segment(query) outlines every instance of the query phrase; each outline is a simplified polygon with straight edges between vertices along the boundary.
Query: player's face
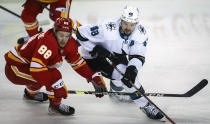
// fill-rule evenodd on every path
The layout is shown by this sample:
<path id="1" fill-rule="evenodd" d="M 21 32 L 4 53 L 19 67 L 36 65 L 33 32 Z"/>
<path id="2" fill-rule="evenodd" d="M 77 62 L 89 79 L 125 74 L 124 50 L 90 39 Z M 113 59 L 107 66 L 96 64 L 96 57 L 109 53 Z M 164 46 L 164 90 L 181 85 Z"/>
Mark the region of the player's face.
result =
<path id="1" fill-rule="evenodd" d="M 125 35 L 130 35 L 134 30 L 137 24 L 138 23 L 132 23 L 121 20 L 121 33 Z"/>
<path id="2" fill-rule="evenodd" d="M 59 47 L 61 48 L 65 47 L 65 46 L 67 43 L 70 37 L 71 37 L 71 33 L 70 32 L 58 31 L 56 33 L 56 37 Z"/>

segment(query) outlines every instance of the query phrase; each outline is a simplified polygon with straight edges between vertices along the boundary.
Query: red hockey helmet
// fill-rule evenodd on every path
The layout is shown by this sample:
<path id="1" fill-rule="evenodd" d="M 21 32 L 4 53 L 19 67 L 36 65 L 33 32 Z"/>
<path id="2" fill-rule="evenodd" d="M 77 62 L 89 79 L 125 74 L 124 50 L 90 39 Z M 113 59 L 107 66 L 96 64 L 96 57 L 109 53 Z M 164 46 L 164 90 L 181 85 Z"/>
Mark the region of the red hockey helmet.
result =
<path id="1" fill-rule="evenodd" d="M 69 18 L 57 18 L 54 24 L 54 26 L 55 30 L 68 32 L 72 32 L 72 20 Z"/>

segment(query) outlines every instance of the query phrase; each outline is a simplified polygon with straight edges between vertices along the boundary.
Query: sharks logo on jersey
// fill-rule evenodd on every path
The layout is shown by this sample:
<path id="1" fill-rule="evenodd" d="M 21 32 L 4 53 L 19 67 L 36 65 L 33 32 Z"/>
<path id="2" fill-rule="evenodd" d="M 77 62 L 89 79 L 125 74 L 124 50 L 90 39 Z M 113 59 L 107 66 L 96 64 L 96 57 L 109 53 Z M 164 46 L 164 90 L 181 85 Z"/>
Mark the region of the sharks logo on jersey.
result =
<path id="1" fill-rule="evenodd" d="M 112 31 L 112 30 L 116 30 L 116 24 L 113 22 L 108 22 L 108 24 L 106 24 L 106 29 Z"/>

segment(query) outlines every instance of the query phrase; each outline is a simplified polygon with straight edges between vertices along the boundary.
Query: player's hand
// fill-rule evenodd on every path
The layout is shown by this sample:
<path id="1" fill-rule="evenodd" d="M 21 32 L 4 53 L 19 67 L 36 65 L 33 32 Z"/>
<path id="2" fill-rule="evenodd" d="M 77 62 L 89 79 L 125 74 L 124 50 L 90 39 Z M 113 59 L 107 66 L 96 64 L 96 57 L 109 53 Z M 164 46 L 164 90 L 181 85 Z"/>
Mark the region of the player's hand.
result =
<path id="1" fill-rule="evenodd" d="M 66 99 L 68 95 L 68 91 L 67 88 L 64 83 L 62 79 L 60 79 L 52 85 L 52 87 L 54 91 L 54 97 L 57 98 L 62 98 Z"/>
<path id="2" fill-rule="evenodd" d="M 112 54 L 106 49 L 99 45 L 96 45 L 90 53 L 92 57 L 95 56 L 102 58 L 104 58 L 108 57 L 108 58 L 112 57 Z"/>
<path id="3" fill-rule="evenodd" d="M 133 87 L 132 86 L 131 82 L 132 83 L 133 83 L 134 85 L 135 81 L 138 71 L 135 66 L 131 65 L 132 66 L 128 66 L 126 69 L 126 71 L 122 79 L 120 80 L 129 88 Z"/>
<path id="4" fill-rule="evenodd" d="M 126 58 L 126 54 L 123 50 L 122 53 L 123 54 L 118 54 L 120 53 L 113 52 L 113 56 L 110 58 L 109 58 L 114 64 L 115 65 L 122 64 L 127 65 L 128 63 L 127 56 Z"/>
<path id="5" fill-rule="evenodd" d="M 104 96 L 105 95 L 99 93 L 106 92 L 107 92 L 107 88 L 105 83 L 102 77 L 100 72 L 95 72 L 97 73 L 93 74 L 92 79 L 92 81 L 91 81 L 95 90 L 96 94 L 97 95 L 95 96 L 100 98 Z M 98 93 L 100 94 L 97 94 Z"/>

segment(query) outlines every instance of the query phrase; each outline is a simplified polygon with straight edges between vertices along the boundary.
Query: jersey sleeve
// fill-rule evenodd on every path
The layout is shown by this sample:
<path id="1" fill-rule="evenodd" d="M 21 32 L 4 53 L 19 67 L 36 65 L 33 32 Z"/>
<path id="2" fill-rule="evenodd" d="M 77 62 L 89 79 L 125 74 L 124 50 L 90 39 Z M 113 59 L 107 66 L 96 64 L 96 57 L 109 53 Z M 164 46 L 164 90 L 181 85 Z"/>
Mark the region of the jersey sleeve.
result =
<path id="1" fill-rule="evenodd" d="M 148 37 L 147 32 L 145 30 L 142 26 L 138 26 L 138 28 L 136 32 L 134 37 L 133 38 L 130 43 L 130 47 L 129 60 L 128 66 L 131 65 L 133 65 L 137 67 L 137 69 L 141 69 L 145 61 L 145 56 L 147 48 L 146 45 L 147 47 Z"/>
<path id="2" fill-rule="evenodd" d="M 104 35 L 103 26 L 100 24 L 93 25 L 89 24 L 89 25 L 80 26 L 78 29 L 77 33 L 76 34 L 78 42 L 79 42 L 84 49 L 88 51 L 92 51 L 93 49 L 96 45 L 102 43 L 100 42 L 104 42 Z"/>
<path id="3" fill-rule="evenodd" d="M 86 62 L 81 56 L 78 52 L 78 46 L 75 40 L 72 38 L 70 42 L 65 46 L 64 50 L 66 53 L 66 59 L 67 61 L 77 73 L 88 80 L 89 80 L 93 79 L 91 78 L 93 74 L 92 70 L 89 67 Z"/>

